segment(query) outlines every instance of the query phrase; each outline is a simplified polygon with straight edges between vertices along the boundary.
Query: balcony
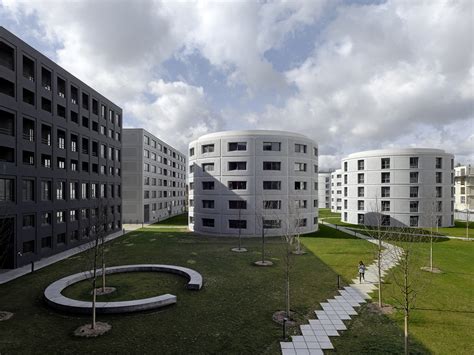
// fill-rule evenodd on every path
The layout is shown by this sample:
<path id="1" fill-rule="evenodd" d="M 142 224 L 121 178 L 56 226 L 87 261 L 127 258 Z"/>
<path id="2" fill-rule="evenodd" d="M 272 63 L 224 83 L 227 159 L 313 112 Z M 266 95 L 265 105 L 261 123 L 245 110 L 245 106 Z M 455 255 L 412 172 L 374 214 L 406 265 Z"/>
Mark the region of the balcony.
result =
<path id="1" fill-rule="evenodd" d="M 11 136 L 15 135 L 14 129 L 15 115 L 6 111 L 0 110 L 0 134 Z"/>
<path id="2" fill-rule="evenodd" d="M 0 162 L 7 162 L 12 163 L 15 161 L 14 158 L 15 152 L 13 148 L 2 146 L 0 146 Z"/>
<path id="3" fill-rule="evenodd" d="M 35 81 L 35 65 L 34 61 L 29 58 L 25 56 L 23 56 L 23 76 L 27 79 L 33 82 Z"/>
<path id="4" fill-rule="evenodd" d="M 15 87 L 14 83 L 10 81 L 3 78 L 0 78 L 0 93 L 11 97 L 15 97 Z"/>
<path id="5" fill-rule="evenodd" d="M 14 61 L 14 49 L 8 45 L 3 42 L 0 41 L 0 65 L 11 70 L 15 70 Z"/>
<path id="6" fill-rule="evenodd" d="M 52 82 L 51 79 L 51 72 L 48 70 L 44 68 L 42 68 L 41 75 L 42 81 L 41 79 L 42 86 L 45 90 L 50 91 L 51 91 Z"/>

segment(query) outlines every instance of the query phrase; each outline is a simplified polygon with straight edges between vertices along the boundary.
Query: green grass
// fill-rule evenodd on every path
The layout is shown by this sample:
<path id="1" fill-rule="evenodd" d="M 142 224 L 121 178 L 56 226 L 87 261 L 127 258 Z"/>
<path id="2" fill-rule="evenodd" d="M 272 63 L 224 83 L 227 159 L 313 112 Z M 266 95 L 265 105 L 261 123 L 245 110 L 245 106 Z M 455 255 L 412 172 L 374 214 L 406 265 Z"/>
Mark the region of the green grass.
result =
<path id="1" fill-rule="evenodd" d="M 332 210 L 324 208 L 326 209 L 319 209 L 319 218 L 337 217 L 340 218 L 340 213 L 335 213 L 330 211 Z"/>
<path id="2" fill-rule="evenodd" d="M 183 214 L 177 215 L 169 218 L 165 220 L 154 223 L 153 225 L 160 225 L 179 226 L 186 226 L 187 228 L 188 222 L 188 217 L 187 212 Z"/>
<path id="3" fill-rule="evenodd" d="M 174 293 L 178 299 L 177 304 L 158 311 L 123 315 L 99 315 L 97 320 L 110 322 L 112 330 L 104 336 L 94 339 L 78 339 L 71 336 L 75 328 L 90 321 L 88 316 L 73 315 L 52 310 L 45 305 L 42 294 L 46 286 L 57 279 L 91 267 L 85 254 L 80 254 L 21 278 L 0 286 L 0 306 L 16 315 L 10 320 L 0 323 L 0 353 L 142 353 L 183 353 L 278 354 L 282 328 L 271 320 L 273 312 L 284 309 L 284 249 L 279 238 L 268 238 L 267 257 L 276 264 L 272 268 L 256 268 L 252 263 L 260 258 L 260 239 L 245 239 L 243 245 L 249 249 L 249 253 L 233 253 L 229 250 L 237 245 L 237 239 L 194 236 L 189 233 L 177 231 L 171 226 L 152 225 L 109 242 L 107 256 L 108 266 L 139 263 L 167 263 L 190 267 L 203 274 L 204 286 L 199 292 L 184 289 L 185 279 L 174 275 L 159 275 L 155 284 L 154 275 L 128 274 L 107 277 L 111 284 L 124 288 L 111 298 L 125 299 L 125 292 L 133 298 L 166 292 Z M 346 282 L 355 274 L 354 269 L 361 256 L 369 257 L 371 246 L 363 240 L 349 238 L 322 225 L 321 231 L 303 239 L 309 253 L 302 256 L 295 256 L 291 274 L 292 295 L 292 308 L 302 321 L 313 317 L 319 303 L 336 294 L 337 273 L 342 274 Z M 88 291 L 84 282 L 66 290 L 67 294 L 86 300 Z M 343 257 L 343 251 L 347 247 L 352 253 Z M 321 253 L 320 258 L 312 252 Z"/>

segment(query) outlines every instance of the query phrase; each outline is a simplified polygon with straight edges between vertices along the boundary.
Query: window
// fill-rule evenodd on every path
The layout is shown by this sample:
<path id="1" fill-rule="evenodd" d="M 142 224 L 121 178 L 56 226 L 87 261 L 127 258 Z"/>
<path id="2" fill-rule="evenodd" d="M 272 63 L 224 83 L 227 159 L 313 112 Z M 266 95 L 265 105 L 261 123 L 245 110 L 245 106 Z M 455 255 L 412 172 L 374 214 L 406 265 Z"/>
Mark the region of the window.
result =
<path id="1" fill-rule="evenodd" d="M 247 201 L 239 200 L 229 200 L 228 203 L 229 209 L 247 209 Z"/>
<path id="2" fill-rule="evenodd" d="M 35 193 L 34 184 L 34 180 L 23 180 L 22 183 L 22 197 L 23 201 L 34 201 L 35 199 Z"/>
<path id="3" fill-rule="evenodd" d="M 364 170 L 364 160 L 358 160 L 358 170 Z"/>
<path id="4" fill-rule="evenodd" d="M 307 208 L 307 200 L 295 200 L 294 202 L 295 204 L 295 208 Z"/>
<path id="5" fill-rule="evenodd" d="M 3 42 L 0 41 L 0 65 L 13 71 L 15 67 L 14 62 L 15 64 L 15 53 L 13 48 Z"/>
<path id="6" fill-rule="evenodd" d="M 264 200 L 263 203 L 263 209 L 266 210 L 280 210 L 281 208 L 281 201 L 279 200 Z"/>
<path id="7" fill-rule="evenodd" d="M 264 218 L 263 224 L 263 228 L 266 229 L 277 229 L 281 228 L 281 220 L 265 220 Z"/>
<path id="8" fill-rule="evenodd" d="M 347 172 L 348 167 L 348 163 L 346 162 L 344 162 L 344 171 Z M 340 178 L 340 175 L 338 175 L 337 178 Z"/>
<path id="9" fill-rule="evenodd" d="M 381 182 L 384 183 L 390 183 L 390 173 L 386 172 L 382 172 L 384 173 L 381 173 Z"/>
<path id="10" fill-rule="evenodd" d="M 437 201 L 437 207 L 436 211 L 438 212 L 442 212 L 443 208 L 442 205 L 442 201 Z"/>
<path id="11" fill-rule="evenodd" d="M 205 227 L 214 227 L 215 223 L 215 220 L 210 218 L 202 218 L 202 226 Z"/>
<path id="12" fill-rule="evenodd" d="M 228 144 L 228 151 L 246 151 L 247 149 L 247 143 L 245 142 L 231 142 L 229 143 Z"/>
<path id="13" fill-rule="evenodd" d="M 35 226 L 35 215 L 33 214 L 29 214 L 27 215 L 23 215 L 23 228 L 34 228 Z"/>
<path id="14" fill-rule="evenodd" d="M 89 196 L 88 186 L 87 183 L 81 183 L 81 198 L 83 199 L 87 199 Z"/>
<path id="15" fill-rule="evenodd" d="M 52 224 L 52 212 L 43 212 L 41 215 L 41 225 L 43 226 L 47 226 Z"/>
<path id="16" fill-rule="evenodd" d="M 228 188 L 231 190 L 245 190 L 247 187 L 247 182 L 245 181 L 229 181 L 228 184 Z"/>
<path id="17" fill-rule="evenodd" d="M 35 251 L 35 241 L 33 240 L 27 242 L 23 242 L 23 246 L 22 251 L 23 254 L 32 253 Z"/>
<path id="18" fill-rule="evenodd" d="M 410 168 L 418 168 L 419 158 L 417 157 L 410 157 L 409 164 L 410 164 Z"/>
<path id="19" fill-rule="evenodd" d="M 364 187 L 358 187 L 358 197 L 364 197 Z"/>
<path id="20" fill-rule="evenodd" d="M 348 176 L 346 173 L 344 176 L 344 184 L 348 184 Z"/>
<path id="21" fill-rule="evenodd" d="M 358 224 L 364 224 L 365 222 L 365 215 L 363 214 L 359 214 L 357 215 L 358 217 Z"/>
<path id="22" fill-rule="evenodd" d="M 14 200 L 14 179 L 0 178 L 0 202 L 7 202 L 5 201 L 13 202 Z"/>
<path id="23" fill-rule="evenodd" d="M 214 182 L 212 181 L 205 181 L 203 182 L 202 183 L 202 189 L 205 190 L 214 190 Z"/>
<path id="24" fill-rule="evenodd" d="M 56 214 L 56 223 L 64 223 L 65 221 L 65 211 L 57 211 Z"/>
<path id="25" fill-rule="evenodd" d="M 202 166 L 203 171 L 209 172 L 214 171 L 214 163 L 203 163 Z"/>
<path id="26" fill-rule="evenodd" d="M 213 209 L 215 205 L 215 204 L 214 200 L 202 200 L 202 207 L 204 208 L 208 208 Z"/>
<path id="27" fill-rule="evenodd" d="M 206 145 L 202 145 L 202 154 L 209 153 L 215 152 L 214 151 L 214 144 L 208 144 Z"/>
<path id="28" fill-rule="evenodd" d="M 365 175 L 363 173 L 359 173 L 358 176 L 358 182 L 359 184 L 363 184 L 365 180 Z"/>
<path id="29" fill-rule="evenodd" d="M 229 220 L 229 229 L 246 229 L 247 227 L 247 221 L 245 220 Z"/>
<path id="30" fill-rule="evenodd" d="M 390 158 L 381 158 L 381 169 L 390 169 Z"/>
<path id="31" fill-rule="evenodd" d="M 294 162 L 294 171 L 304 172 L 307 170 L 306 166 L 308 165 L 305 163 L 300 163 L 296 162 L 295 164 Z"/>
<path id="32" fill-rule="evenodd" d="M 65 200 L 65 182 L 57 182 L 56 185 L 56 199 L 59 200 Z"/>
<path id="33" fill-rule="evenodd" d="M 263 181 L 263 190 L 281 190 L 281 181 Z"/>
<path id="34" fill-rule="evenodd" d="M 381 186 L 381 197 L 390 197 L 390 187 L 383 186 L 382 188 Z"/>
<path id="35" fill-rule="evenodd" d="M 418 212 L 419 205 L 419 201 L 410 201 L 410 212 Z"/>
<path id="36" fill-rule="evenodd" d="M 71 85 L 70 90 L 71 88 L 71 103 L 75 105 L 79 104 L 78 103 L 78 89 L 74 86 Z"/>
<path id="37" fill-rule="evenodd" d="M 78 139 L 77 135 L 71 134 L 71 151 L 73 152 L 77 152 L 78 146 Z"/>
<path id="38" fill-rule="evenodd" d="M 410 183 L 418 183 L 419 181 L 419 173 L 417 172 L 410 172 Z"/>
<path id="39" fill-rule="evenodd" d="M 381 201 L 381 210 L 384 211 L 390 211 L 390 201 Z"/>
<path id="40" fill-rule="evenodd" d="M 51 181 L 41 181 L 41 200 L 44 201 L 51 201 L 52 198 L 51 183 L 52 185 Z"/>
<path id="41" fill-rule="evenodd" d="M 440 157 L 436 157 L 436 161 L 435 168 L 438 169 L 442 169 L 442 158 Z"/>
<path id="42" fill-rule="evenodd" d="M 363 211 L 364 209 L 364 201 L 362 200 L 358 200 L 358 209 L 359 211 Z"/>
<path id="43" fill-rule="evenodd" d="M 70 221 L 73 222 L 77 220 L 78 219 L 78 215 L 76 210 L 70 210 Z"/>
<path id="44" fill-rule="evenodd" d="M 441 198 L 442 196 L 442 187 L 436 187 L 436 196 L 437 198 Z"/>
<path id="45" fill-rule="evenodd" d="M 295 181 L 294 184 L 294 189 L 297 190 L 307 190 L 307 182 L 303 181 Z"/>
<path id="46" fill-rule="evenodd" d="M 295 152 L 298 153 L 306 153 L 307 151 L 307 146 L 302 144 L 295 144 Z"/>
<path id="47" fill-rule="evenodd" d="M 264 161 L 263 164 L 263 170 L 281 170 L 281 162 L 268 162 Z"/>
<path id="48" fill-rule="evenodd" d="M 442 172 L 436 172 L 435 175 L 436 179 L 436 183 L 439 184 L 443 183 L 442 182 Z"/>
<path id="49" fill-rule="evenodd" d="M 299 227 L 306 227 L 307 225 L 307 219 L 305 218 L 301 218 L 303 219 L 297 219 L 296 222 L 296 226 Z"/>
<path id="50" fill-rule="evenodd" d="M 72 182 L 70 182 L 69 192 L 70 200 L 73 200 L 78 198 L 78 183 Z"/>
<path id="51" fill-rule="evenodd" d="M 194 148 L 190 148 L 189 153 L 190 156 L 194 156 L 195 152 L 195 149 Z"/>
<path id="52" fill-rule="evenodd" d="M 263 151 L 281 151 L 281 143 L 279 142 L 263 142 Z"/>
<path id="53" fill-rule="evenodd" d="M 319 148 L 315 147 L 314 146 L 313 151 L 314 156 L 318 156 L 318 149 Z M 315 224 L 317 224 L 316 222 Z"/>
<path id="54" fill-rule="evenodd" d="M 410 216 L 410 226 L 413 227 L 418 227 L 419 220 L 419 216 Z"/>
<path id="55" fill-rule="evenodd" d="M 35 62 L 31 59 L 25 56 L 23 56 L 23 76 L 27 79 L 33 82 L 35 81 Z"/>
<path id="56" fill-rule="evenodd" d="M 245 162 L 228 162 L 228 169 L 229 171 L 240 170 L 246 170 L 247 168 L 247 163 Z"/>
<path id="57" fill-rule="evenodd" d="M 51 100 L 47 99 L 43 97 L 41 99 L 41 108 L 45 111 L 52 113 L 52 104 Z"/>

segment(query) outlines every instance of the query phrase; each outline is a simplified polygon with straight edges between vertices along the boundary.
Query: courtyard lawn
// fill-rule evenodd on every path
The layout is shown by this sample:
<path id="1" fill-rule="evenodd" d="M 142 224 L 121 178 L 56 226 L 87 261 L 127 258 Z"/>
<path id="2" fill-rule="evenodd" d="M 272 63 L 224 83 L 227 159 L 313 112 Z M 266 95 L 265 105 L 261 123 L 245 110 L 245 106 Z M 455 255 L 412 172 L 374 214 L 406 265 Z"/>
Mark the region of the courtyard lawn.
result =
<path id="1" fill-rule="evenodd" d="M 332 210 L 326 208 L 324 209 L 319 209 L 319 218 L 321 219 L 331 217 L 336 217 L 340 219 L 340 213 L 335 213 L 330 211 Z"/>
<path id="2" fill-rule="evenodd" d="M 89 317 L 58 312 L 47 307 L 42 296 L 46 286 L 59 278 L 90 268 L 90 258 L 83 253 L 0 286 L 0 308 L 14 313 L 14 317 L 0 324 L 0 353 L 175 353 L 278 354 L 282 328 L 272 321 L 272 313 L 284 308 L 284 249 L 279 238 L 269 238 L 267 246 L 268 257 L 276 264 L 268 269 L 253 266 L 253 262 L 260 259 L 260 239 L 244 239 L 243 244 L 250 252 L 241 254 L 229 251 L 238 244 L 236 239 L 198 236 L 164 227 L 172 219 L 130 233 L 109 243 L 107 247 L 108 266 L 141 263 L 160 263 L 186 266 L 201 272 L 205 281 L 201 291 L 189 291 L 184 288 L 186 280 L 178 276 L 159 274 L 128 274 L 110 276 L 108 285 L 121 288 L 116 295 L 109 297 L 124 300 L 124 291 L 132 298 L 147 297 L 153 293 L 171 293 L 177 295 L 178 303 L 163 310 L 123 315 L 99 315 L 97 320 L 109 322 L 113 329 L 104 336 L 93 339 L 77 339 L 72 334 L 77 327 L 90 321 Z M 319 303 L 336 294 L 337 274 L 341 274 L 347 283 L 354 273 L 354 267 L 362 256 L 365 260 L 371 256 L 371 245 L 362 240 L 353 239 L 322 225 L 320 231 L 302 239 L 309 252 L 303 256 L 295 256 L 291 276 L 292 308 L 303 323 L 314 316 L 314 310 L 319 308 Z M 65 290 L 66 294 L 87 299 L 88 290 L 84 283 Z M 176 223 L 181 223 L 186 217 L 176 217 Z"/>

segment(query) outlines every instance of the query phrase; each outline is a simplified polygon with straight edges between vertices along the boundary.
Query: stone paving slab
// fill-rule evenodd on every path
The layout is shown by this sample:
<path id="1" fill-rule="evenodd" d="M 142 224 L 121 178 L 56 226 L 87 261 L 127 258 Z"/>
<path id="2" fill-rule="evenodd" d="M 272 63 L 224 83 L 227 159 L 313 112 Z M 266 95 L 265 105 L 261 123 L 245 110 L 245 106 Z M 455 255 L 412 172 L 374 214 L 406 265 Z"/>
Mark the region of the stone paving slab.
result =
<path id="1" fill-rule="evenodd" d="M 340 331 L 347 329 L 346 324 L 343 322 L 358 314 L 356 308 L 365 303 L 372 298 L 369 294 L 377 289 L 378 279 L 378 268 L 376 262 L 367 267 L 364 281 L 360 284 L 358 278 L 353 279 L 351 284 L 338 291 L 339 295 L 320 303 L 322 310 L 315 310 L 315 315 L 318 319 L 310 319 L 308 324 L 300 325 L 301 336 L 292 336 L 292 342 L 280 342 L 281 351 L 283 355 L 315 354 L 322 355 L 324 350 L 335 349 L 330 340 L 330 336 L 340 336 Z M 397 261 L 392 250 L 397 247 L 388 243 L 384 242 L 382 244 L 385 249 L 382 254 L 381 273 L 382 279 L 389 269 L 397 265 Z M 339 230 L 366 240 L 377 245 L 378 241 L 364 235 L 351 231 L 350 232 L 343 227 L 338 227 Z M 334 228 L 334 226 L 327 223 L 324 224 Z"/>

